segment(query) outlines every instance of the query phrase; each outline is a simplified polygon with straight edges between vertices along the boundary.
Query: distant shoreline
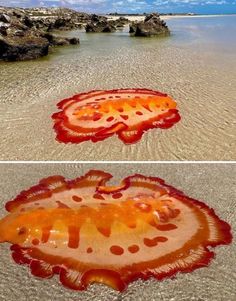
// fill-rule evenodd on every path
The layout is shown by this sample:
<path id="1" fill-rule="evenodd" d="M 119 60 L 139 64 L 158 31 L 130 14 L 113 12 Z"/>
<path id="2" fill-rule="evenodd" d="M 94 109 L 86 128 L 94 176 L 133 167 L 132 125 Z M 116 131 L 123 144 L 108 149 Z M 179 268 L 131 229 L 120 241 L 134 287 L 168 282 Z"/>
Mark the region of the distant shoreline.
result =
<path id="1" fill-rule="evenodd" d="M 180 15 L 182 14 L 170 15 L 166 14 L 164 15 L 160 15 L 160 18 L 164 20 L 167 20 L 181 18 L 198 18 L 215 17 L 219 17 L 232 16 L 236 16 L 236 14 L 215 14 L 209 15 L 203 14 L 205 15 L 195 14 L 194 15 L 184 14 Z M 132 15 L 126 14 L 128 15 L 122 14 L 122 17 L 126 18 L 130 21 L 142 21 L 145 19 L 146 15 L 136 15 L 130 14 Z M 120 15 L 111 15 L 107 14 L 109 15 L 104 15 L 110 20 L 116 20 L 120 18 Z"/>

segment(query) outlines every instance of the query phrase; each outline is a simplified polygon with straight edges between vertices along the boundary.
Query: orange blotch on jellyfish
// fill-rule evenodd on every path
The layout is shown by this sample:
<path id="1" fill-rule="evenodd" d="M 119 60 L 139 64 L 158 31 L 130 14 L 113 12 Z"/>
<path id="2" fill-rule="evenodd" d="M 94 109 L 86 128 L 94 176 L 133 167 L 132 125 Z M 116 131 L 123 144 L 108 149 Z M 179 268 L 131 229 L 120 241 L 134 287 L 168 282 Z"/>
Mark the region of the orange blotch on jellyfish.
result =
<path id="1" fill-rule="evenodd" d="M 110 247 L 110 252 L 115 255 L 122 255 L 124 253 L 124 249 L 122 247 L 115 245 Z"/>
<path id="2" fill-rule="evenodd" d="M 128 251 L 131 253 L 137 253 L 139 250 L 140 249 L 138 245 L 132 245 L 128 247 Z"/>

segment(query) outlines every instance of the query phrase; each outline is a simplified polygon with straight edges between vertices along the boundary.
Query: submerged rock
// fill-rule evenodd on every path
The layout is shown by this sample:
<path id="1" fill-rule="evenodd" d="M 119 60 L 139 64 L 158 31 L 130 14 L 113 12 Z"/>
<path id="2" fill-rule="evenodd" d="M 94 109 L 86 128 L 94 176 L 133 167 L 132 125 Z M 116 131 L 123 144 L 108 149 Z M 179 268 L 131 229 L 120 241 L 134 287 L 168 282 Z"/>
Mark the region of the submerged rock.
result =
<path id="1" fill-rule="evenodd" d="M 72 44 L 70 45 L 75 45 L 80 43 L 79 38 L 67 38 L 58 36 L 48 33 L 44 34 L 42 34 L 42 37 L 47 39 L 51 46 L 60 46 L 67 45 Z"/>
<path id="2" fill-rule="evenodd" d="M 161 20 L 159 15 L 155 13 L 154 13 L 147 16 L 146 17 L 144 21 L 140 22 L 133 22 L 130 26 L 130 31 L 128 31 L 136 36 L 148 37 L 158 35 L 166 35 L 170 34 L 170 32 L 168 26 L 167 26 L 165 21 Z"/>
<path id="3" fill-rule="evenodd" d="M 69 41 L 71 45 L 76 45 L 80 43 L 80 42 L 79 38 L 75 38 L 74 36 L 74 38 L 70 38 Z"/>

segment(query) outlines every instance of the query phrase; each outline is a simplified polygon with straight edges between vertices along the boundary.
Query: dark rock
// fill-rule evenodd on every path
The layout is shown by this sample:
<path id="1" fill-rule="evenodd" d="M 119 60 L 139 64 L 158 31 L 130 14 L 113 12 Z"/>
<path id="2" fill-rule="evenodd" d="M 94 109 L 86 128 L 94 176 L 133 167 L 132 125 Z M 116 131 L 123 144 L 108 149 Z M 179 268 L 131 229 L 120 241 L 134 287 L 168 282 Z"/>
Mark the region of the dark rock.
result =
<path id="1" fill-rule="evenodd" d="M 8 61 L 17 61 L 35 59 L 44 56 L 48 54 L 49 44 L 48 40 L 43 38 L 28 36 L 30 37 L 18 38 L 13 39 L 15 40 L 7 39 L 0 39 L 0 59 Z"/>
<path id="2" fill-rule="evenodd" d="M 79 38 L 70 38 L 69 41 L 71 45 L 76 45 L 80 43 L 80 42 Z"/>
<path id="3" fill-rule="evenodd" d="M 59 37 L 51 34 L 47 34 L 42 37 L 45 37 L 47 39 L 50 44 L 50 45 L 54 46 L 58 46 L 69 45 L 69 41 L 66 39 L 62 37 Z"/>
<path id="4" fill-rule="evenodd" d="M 154 18 L 160 18 L 160 15 L 157 13 L 152 13 L 148 15 L 145 17 L 145 18 L 144 22 L 148 22 L 150 20 Z"/>
<path id="5" fill-rule="evenodd" d="M 9 24 L 8 24 L 1 22 L 0 23 L 0 34 L 4 36 L 7 36 L 7 31 L 9 27 Z"/>
<path id="6" fill-rule="evenodd" d="M 99 21 L 99 16 L 94 14 L 91 16 L 91 21 L 94 22 L 99 22 L 100 20 Z"/>
<path id="7" fill-rule="evenodd" d="M 129 23 L 129 20 L 128 19 L 124 17 L 121 17 L 117 20 L 125 23 Z"/>
<path id="8" fill-rule="evenodd" d="M 115 26 L 118 27 L 122 27 L 129 23 L 129 20 L 127 18 L 121 17 L 119 19 L 115 20 Z"/>
<path id="9" fill-rule="evenodd" d="M 129 20 L 123 17 L 121 17 L 115 20 L 107 20 L 107 18 L 104 22 L 108 23 L 109 25 L 110 26 L 114 28 L 121 28 L 125 26 L 125 25 L 129 23 Z M 114 29 L 113 30 L 114 32 Z"/>
<path id="10" fill-rule="evenodd" d="M 24 11 L 22 10 L 17 9 L 13 9 L 12 14 L 14 16 L 19 19 L 24 17 L 25 15 Z"/>
<path id="11" fill-rule="evenodd" d="M 53 39 L 53 43 L 50 45 L 56 46 L 60 46 L 69 45 L 69 43 L 68 39 L 60 37 L 57 37 Z"/>
<path id="12" fill-rule="evenodd" d="M 71 22 L 71 18 L 58 18 L 55 22 L 53 26 L 56 29 L 69 28 L 67 27 L 72 28 L 73 28 L 73 27 L 70 22 Z"/>
<path id="13" fill-rule="evenodd" d="M 68 21 L 69 20 L 67 20 L 63 18 L 59 18 L 55 21 L 54 25 L 54 29 L 55 28 L 65 27 Z"/>
<path id="14" fill-rule="evenodd" d="M 88 23 L 85 28 L 87 33 L 94 32 L 114 32 L 116 29 L 116 27 L 107 21 L 100 21 L 96 23 Z"/>
<path id="15" fill-rule="evenodd" d="M 34 22 L 27 16 L 25 16 L 23 21 L 26 26 L 30 28 L 32 28 L 34 26 Z"/>
<path id="16" fill-rule="evenodd" d="M 75 45 L 80 43 L 79 38 L 68 38 L 52 35 L 54 34 L 46 33 L 42 33 L 42 37 L 47 39 L 51 46 L 60 46 L 67 45 L 72 44 L 70 45 Z"/>
<path id="17" fill-rule="evenodd" d="M 11 19 L 7 14 L 2 13 L 1 15 L 0 13 L 0 22 L 9 23 L 10 23 Z"/>
<path id="18" fill-rule="evenodd" d="M 93 14 L 92 16 L 91 14 L 90 22 L 88 22 L 85 28 L 86 32 L 112 32 L 116 30 L 115 21 L 111 21 L 106 18 L 106 17 Z"/>
<path id="19" fill-rule="evenodd" d="M 129 33 L 135 33 L 137 27 L 137 23 L 133 22 L 132 21 L 132 25 L 131 23 L 129 30 Z"/>
<path id="20" fill-rule="evenodd" d="M 161 35 L 166 35 L 170 34 L 169 28 L 168 27 L 164 21 L 160 19 L 159 14 L 154 13 L 147 16 L 146 17 L 144 21 L 140 22 L 133 22 L 130 26 L 130 33 L 134 33 L 135 36 L 150 37 L 150 36 Z"/>
<path id="21" fill-rule="evenodd" d="M 0 35 L 5 36 L 7 36 L 7 28 L 5 27 L 0 27 Z"/>
<path id="22" fill-rule="evenodd" d="M 34 59 L 48 54 L 48 53 L 51 48 L 50 46 L 73 45 L 79 44 L 79 38 L 67 38 L 53 35 L 47 31 L 56 29 L 65 30 L 81 27 L 81 23 L 90 22 L 91 16 L 84 13 L 80 13 L 69 9 L 55 8 L 31 8 L 27 9 L 13 8 L 6 8 L 0 7 L 0 60 L 12 61 Z"/>
<path id="23" fill-rule="evenodd" d="M 90 21 L 93 23 L 105 21 L 106 23 L 107 19 L 107 18 L 103 16 L 99 16 L 95 14 L 92 14 L 91 17 Z"/>
<path id="24" fill-rule="evenodd" d="M 7 35 L 8 37 L 12 37 L 12 38 L 16 36 L 23 36 L 27 33 L 28 29 L 26 26 L 12 26 L 8 27 L 7 31 Z"/>

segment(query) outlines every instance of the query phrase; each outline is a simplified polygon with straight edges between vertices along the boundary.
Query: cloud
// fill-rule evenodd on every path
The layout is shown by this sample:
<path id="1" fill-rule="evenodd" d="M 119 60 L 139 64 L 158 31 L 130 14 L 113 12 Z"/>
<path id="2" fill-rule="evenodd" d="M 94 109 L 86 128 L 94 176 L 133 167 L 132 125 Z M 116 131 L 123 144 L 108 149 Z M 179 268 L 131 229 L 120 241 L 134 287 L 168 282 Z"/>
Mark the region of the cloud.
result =
<path id="1" fill-rule="evenodd" d="M 216 5 L 231 4 L 229 3 L 233 4 L 233 2 L 229 0 L 218 0 L 220 1 L 214 0 L 163 0 L 165 1 L 159 0 L 155 0 L 153 3 L 153 5 L 159 6 L 168 5 L 191 5 Z"/>

